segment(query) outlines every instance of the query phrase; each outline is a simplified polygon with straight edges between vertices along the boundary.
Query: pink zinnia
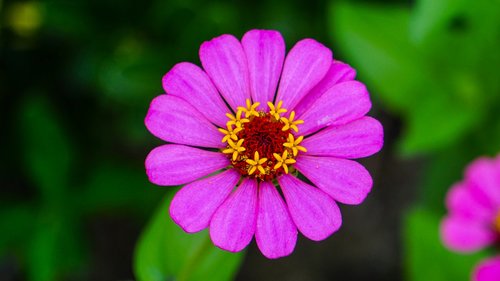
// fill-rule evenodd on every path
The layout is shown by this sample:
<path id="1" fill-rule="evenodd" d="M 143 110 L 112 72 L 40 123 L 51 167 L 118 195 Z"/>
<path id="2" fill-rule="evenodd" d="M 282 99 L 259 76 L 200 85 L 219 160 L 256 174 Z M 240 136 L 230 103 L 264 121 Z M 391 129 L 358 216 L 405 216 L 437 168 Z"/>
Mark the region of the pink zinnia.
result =
<path id="1" fill-rule="evenodd" d="M 354 80 L 355 72 L 348 64 L 333 60 L 331 50 L 312 39 L 301 40 L 290 51 L 285 60 L 285 43 L 279 31 L 251 30 L 244 35 L 241 41 L 231 35 L 223 35 L 201 44 L 199 53 L 203 69 L 193 64 L 185 62 L 175 65 L 163 78 L 163 86 L 167 94 L 160 95 L 152 101 L 145 123 L 150 132 L 165 141 L 172 143 L 155 148 L 146 158 L 146 169 L 151 183 L 167 186 L 186 184 L 175 196 L 171 203 L 170 214 L 174 221 L 187 232 L 197 232 L 208 227 L 214 245 L 234 253 L 246 247 L 255 235 L 258 247 L 267 258 L 276 258 L 288 255 L 294 250 L 298 229 L 304 236 L 316 241 L 323 240 L 339 229 L 342 219 L 337 203 L 360 204 L 372 188 L 372 178 L 363 166 L 351 160 L 372 155 L 381 149 L 383 141 L 382 125 L 375 119 L 365 116 L 372 106 L 365 85 Z M 308 179 L 308 183 L 298 178 L 299 173 Z"/>
<path id="2" fill-rule="evenodd" d="M 491 258 L 484 261 L 480 263 L 478 267 L 477 266 L 473 275 L 473 280 L 476 281 L 500 281 L 500 256 L 496 256 L 498 257 Z"/>
<path id="3" fill-rule="evenodd" d="M 454 185 L 448 193 L 446 200 L 448 210 L 448 214 L 444 219 L 441 226 L 441 234 L 444 244 L 449 248 L 455 251 L 462 252 L 472 252 L 480 250 L 488 246 L 492 246 L 496 243 L 500 242 L 500 154 L 496 159 L 482 158 L 475 160 L 466 170 L 464 180 Z M 499 258 L 492 260 L 477 270 L 475 275 L 477 280 L 500 281 L 500 274 L 494 278 L 480 277 L 481 276 L 496 276 L 485 272 L 499 272 Z"/>

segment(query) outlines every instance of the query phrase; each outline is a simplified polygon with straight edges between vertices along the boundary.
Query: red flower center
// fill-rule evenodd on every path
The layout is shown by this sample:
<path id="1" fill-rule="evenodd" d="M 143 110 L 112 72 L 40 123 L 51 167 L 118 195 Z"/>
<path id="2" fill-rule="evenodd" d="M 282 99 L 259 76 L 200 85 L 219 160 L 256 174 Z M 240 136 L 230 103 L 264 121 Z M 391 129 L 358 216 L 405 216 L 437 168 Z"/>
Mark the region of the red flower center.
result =
<path id="1" fill-rule="evenodd" d="M 255 172 L 257 177 L 263 180 L 271 180 L 279 174 L 283 173 L 283 167 L 276 170 L 273 169 L 277 162 L 273 154 L 277 154 L 282 155 L 285 150 L 284 144 L 286 141 L 291 129 L 283 130 L 284 124 L 280 121 L 275 120 L 269 113 L 261 113 L 263 116 L 253 116 L 249 118 L 249 122 L 244 124 L 244 129 L 237 134 L 239 139 L 244 139 L 244 146 L 246 150 L 240 154 L 242 159 L 254 159 L 255 153 L 256 151 L 262 160 L 262 158 L 267 158 L 267 161 L 262 164 L 262 166 L 266 172 L 266 174 L 262 174 L 260 170 Z M 249 165 L 246 161 L 232 161 L 233 166 L 243 175 L 248 175 Z"/>
<path id="2" fill-rule="evenodd" d="M 219 131 L 224 134 L 221 142 L 227 142 L 227 147 L 221 151 L 228 155 L 234 168 L 239 171 L 242 175 L 262 180 L 268 181 L 273 179 L 280 174 L 289 172 L 289 165 L 296 163 L 295 158 L 299 151 L 307 151 L 304 147 L 299 145 L 303 137 L 296 138 L 291 132 L 293 131 L 298 132 L 298 125 L 302 124 L 303 120 L 294 120 L 296 114 L 292 111 L 288 117 L 280 116 L 288 110 L 281 108 L 282 101 L 276 106 L 269 102 L 270 112 L 257 111 L 258 103 L 253 104 L 247 99 L 247 107 L 238 107 L 237 115 L 227 114 L 230 120 L 227 123 L 227 130 L 220 127 Z M 245 114 L 244 118 L 241 116 Z"/>

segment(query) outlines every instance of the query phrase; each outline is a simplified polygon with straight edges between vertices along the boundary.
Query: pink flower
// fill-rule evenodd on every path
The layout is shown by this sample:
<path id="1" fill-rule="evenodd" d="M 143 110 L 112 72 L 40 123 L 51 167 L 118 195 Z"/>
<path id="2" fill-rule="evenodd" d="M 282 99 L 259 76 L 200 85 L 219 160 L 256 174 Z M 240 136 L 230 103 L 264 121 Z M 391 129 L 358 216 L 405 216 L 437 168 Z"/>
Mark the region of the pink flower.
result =
<path id="1" fill-rule="evenodd" d="M 448 214 L 443 221 L 441 227 L 441 234 L 444 244 L 451 249 L 460 252 L 471 252 L 479 250 L 499 241 L 500 235 L 500 156 L 495 159 L 481 158 L 473 162 L 466 170 L 465 175 L 465 179 L 452 187 L 447 196 L 446 201 L 448 210 Z"/>
<path id="2" fill-rule="evenodd" d="M 354 80 L 355 72 L 350 66 L 332 59 L 332 53 L 328 48 L 312 39 L 300 40 L 285 57 L 285 43 L 279 31 L 251 30 L 244 35 L 241 42 L 232 35 L 223 35 L 201 44 L 199 53 L 203 69 L 193 64 L 185 62 L 175 65 L 162 79 L 166 93 L 153 99 L 145 121 L 147 127 L 152 134 L 170 143 L 156 148 L 148 155 L 145 165 L 151 183 L 167 186 L 186 184 L 175 196 L 171 203 L 170 214 L 174 221 L 188 233 L 197 232 L 209 227 L 211 239 L 216 246 L 232 252 L 240 251 L 247 246 L 255 235 L 257 245 L 267 258 L 276 258 L 288 255 L 294 250 L 298 232 L 315 241 L 323 240 L 339 229 L 342 220 L 337 202 L 348 204 L 360 204 L 372 188 L 372 178 L 363 166 L 351 160 L 372 155 L 381 149 L 383 141 L 382 127 L 378 120 L 365 116 L 372 104 L 364 84 Z M 298 178 L 299 173 L 308 179 L 308 183 Z"/>
<path id="3" fill-rule="evenodd" d="M 499 256 L 489 259 L 488 259 L 480 263 L 478 267 L 477 266 L 473 275 L 473 280 L 476 281 L 500 281 L 500 256 Z"/>

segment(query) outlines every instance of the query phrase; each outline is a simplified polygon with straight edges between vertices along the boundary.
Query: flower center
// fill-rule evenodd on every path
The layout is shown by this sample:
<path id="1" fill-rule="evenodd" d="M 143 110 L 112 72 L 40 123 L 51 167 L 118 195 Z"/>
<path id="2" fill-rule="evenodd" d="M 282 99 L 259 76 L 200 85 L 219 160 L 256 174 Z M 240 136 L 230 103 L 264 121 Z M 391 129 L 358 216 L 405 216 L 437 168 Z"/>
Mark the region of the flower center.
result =
<path id="1" fill-rule="evenodd" d="M 281 116 L 288 111 L 281 107 L 282 103 L 281 100 L 276 106 L 268 101 L 270 112 L 256 111 L 260 103 L 252 103 L 247 98 L 246 107 L 239 107 L 236 116 L 228 113 L 227 130 L 220 128 L 219 131 L 224 134 L 222 141 L 228 144 L 226 148 L 222 150 L 231 160 L 233 167 L 243 175 L 261 180 L 272 180 L 277 176 L 284 173 L 288 174 L 292 168 L 291 165 L 297 161 L 295 159 L 300 151 L 304 152 L 307 150 L 299 144 L 303 140 L 303 136 L 296 137 L 291 131 L 298 132 L 298 125 L 302 124 L 303 120 L 294 120 L 296 113 L 292 111 L 288 117 Z"/>

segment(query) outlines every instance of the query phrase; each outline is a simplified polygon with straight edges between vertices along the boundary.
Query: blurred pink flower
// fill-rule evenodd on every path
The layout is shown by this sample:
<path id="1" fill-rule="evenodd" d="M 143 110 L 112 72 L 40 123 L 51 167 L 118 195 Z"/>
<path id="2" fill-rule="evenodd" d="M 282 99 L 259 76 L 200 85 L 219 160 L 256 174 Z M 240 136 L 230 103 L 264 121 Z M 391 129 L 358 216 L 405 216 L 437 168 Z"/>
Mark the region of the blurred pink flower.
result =
<path id="1" fill-rule="evenodd" d="M 489 259 L 488 259 L 482 262 L 477 266 L 473 275 L 473 280 L 476 281 L 500 281 L 500 256 L 499 256 Z"/>
<path id="2" fill-rule="evenodd" d="M 364 167 L 351 159 L 369 156 L 379 151 L 383 143 L 382 125 L 375 119 L 365 116 L 372 106 L 365 85 L 354 80 L 355 72 L 349 65 L 332 59 L 332 52 L 325 46 L 312 39 L 300 40 L 285 57 L 285 43 L 279 31 L 251 30 L 244 35 L 241 41 L 231 35 L 223 35 L 201 44 L 199 54 L 203 69 L 186 61 L 176 65 L 163 77 L 163 86 L 166 92 L 152 101 L 145 123 L 152 134 L 169 143 L 158 147 L 151 151 L 146 160 L 146 171 L 151 182 L 161 186 L 185 185 L 175 196 L 171 203 L 170 214 L 174 221 L 187 232 L 197 232 L 209 226 L 211 239 L 215 245 L 225 250 L 236 252 L 246 247 L 255 235 L 258 247 L 267 258 L 276 258 L 288 255 L 294 250 L 298 231 L 308 238 L 316 241 L 325 239 L 340 228 L 342 219 L 337 203 L 360 204 L 372 189 L 372 178 Z M 299 172 L 311 182 L 307 183 L 297 177 Z"/>
<path id="3" fill-rule="evenodd" d="M 448 210 L 448 214 L 443 221 L 441 227 L 441 234 L 444 244 L 451 249 L 460 252 L 471 252 L 479 250 L 492 244 L 499 241 L 500 235 L 500 156 L 495 159 L 481 158 L 474 161 L 466 170 L 465 175 L 465 179 L 452 187 L 447 196 L 446 201 Z"/>

